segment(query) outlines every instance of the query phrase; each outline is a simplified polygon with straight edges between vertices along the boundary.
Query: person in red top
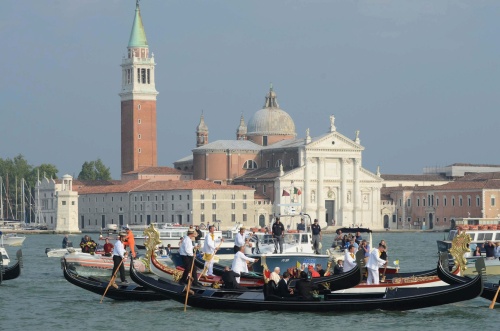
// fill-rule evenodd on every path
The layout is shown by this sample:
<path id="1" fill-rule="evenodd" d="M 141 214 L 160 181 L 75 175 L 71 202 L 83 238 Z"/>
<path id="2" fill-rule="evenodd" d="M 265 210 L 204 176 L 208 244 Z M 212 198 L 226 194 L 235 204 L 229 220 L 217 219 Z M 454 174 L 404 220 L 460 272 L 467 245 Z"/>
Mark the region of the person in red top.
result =
<path id="1" fill-rule="evenodd" d="M 135 238 L 133 233 L 130 228 L 126 227 L 124 227 L 125 230 L 127 234 L 126 239 L 124 243 L 124 247 L 129 246 L 133 258 L 136 258 L 135 245 Z"/>
<path id="2" fill-rule="evenodd" d="M 105 238 L 105 243 L 103 247 L 105 255 L 106 256 L 112 256 L 112 254 L 114 246 L 113 244 L 109 242 L 109 238 Z"/>
<path id="3" fill-rule="evenodd" d="M 320 277 L 320 274 L 315 270 L 313 265 L 309 265 L 308 268 L 309 273 L 310 273 L 312 278 L 316 278 Z"/>

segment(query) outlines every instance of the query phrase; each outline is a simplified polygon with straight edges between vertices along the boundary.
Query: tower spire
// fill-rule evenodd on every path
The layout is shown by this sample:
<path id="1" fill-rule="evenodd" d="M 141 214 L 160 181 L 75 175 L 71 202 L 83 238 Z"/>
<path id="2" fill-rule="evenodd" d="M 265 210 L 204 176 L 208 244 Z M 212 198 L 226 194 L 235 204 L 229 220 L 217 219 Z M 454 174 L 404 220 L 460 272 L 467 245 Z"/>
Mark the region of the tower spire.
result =
<path id="1" fill-rule="evenodd" d="M 204 115 L 202 110 L 202 112 L 199 124 L 196 129 L 197 145 L 195 146 L 199 147 L 207 144 L 208 142 L 208 132 L 209 134 L 208 127 L 204 120 Z"/>
<path id="2" fill-rule="evenodd" d="M 139 4 L 139 0 L 136 0 L 136 7 L 134 20 L 130 36 L 128 47 L 131 48 L 147 48 L 148 44 L 141 16 Z"/>
<path id="3" fill-rule="evenodd" d="M 238 126 L 237 133 L 237 140 L 245 140 L 248 138 L 246 137 L 247 131 L 247 127 L 244 120 L 243 114 L 241 114 L 239 128 Z"/>

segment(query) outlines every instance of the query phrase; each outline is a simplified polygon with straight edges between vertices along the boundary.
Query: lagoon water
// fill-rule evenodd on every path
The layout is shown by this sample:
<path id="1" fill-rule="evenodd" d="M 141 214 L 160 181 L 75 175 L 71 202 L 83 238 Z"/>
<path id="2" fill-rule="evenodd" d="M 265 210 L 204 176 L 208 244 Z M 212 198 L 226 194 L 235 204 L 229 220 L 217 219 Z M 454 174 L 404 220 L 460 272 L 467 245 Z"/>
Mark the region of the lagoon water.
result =
<path id="1" fill-rule="evenodd" d="M 100 296 L 79 288 L 67 282 L 63 277 L 59 259 L 45 257 L 45 247 L 56 248 L 61 246 L 62 235 L 28 235 L 23 245 L 24 265 L 21 276 L 17 279 L 3 282 L 0 286 L 0 330 L 131 330 L 239 330 L 285 330 L 290 331 L 303 330 L 433 330 L 438 329 L 465 330 L 471 328 L 478 330 L 496 330 L 500 321 L 500 303 L 493 310 L 489 309 L 490 301 L 480 298 L 448 305 L 402 312 L 373 311 L 369 312 L 337 313 L 305 313 L 212 311 L 188 307 L 187 312 L 183 312 L 183 305 L 172 301 L 163 301 L 146 303 L 134 302 L 120 302 L 108 299 L 99 304 Z M 443 239 L 444 233 L 388 233 L 373 233 L 373 241 L 378 242 L 384 238 L 388 244 L 390 261 L 399 260 L 402 272 L 425 270 L 435 267 L 437 259 L 437 250 L 436 239 Z M 334 235 L 324 235 L 323 240 L 323 248 L 329 247 Z M 10 257 L 15 259 L 16 247 L 7 247 Z M 74 236 L 70 239 L 75 243 L 79 242 L 80 236 Z M 488 281 L 498 281 L 493 278 Z"/>

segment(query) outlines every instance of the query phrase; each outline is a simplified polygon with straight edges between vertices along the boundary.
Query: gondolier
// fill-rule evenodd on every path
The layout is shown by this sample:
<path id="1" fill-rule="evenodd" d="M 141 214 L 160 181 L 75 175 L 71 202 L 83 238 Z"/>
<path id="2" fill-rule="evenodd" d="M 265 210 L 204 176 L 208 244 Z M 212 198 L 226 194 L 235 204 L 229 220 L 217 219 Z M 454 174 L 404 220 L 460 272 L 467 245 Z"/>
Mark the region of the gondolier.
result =
<path id="1" fill-rule="evenodd" d="M 204 271 L 207 271 L 207 276 L 211 277 L 214 276 L 213 272 L 214 256 L 217 251 L 215 233 L 214 235 L 215 227 L 216 226 L 212 225 L 209 228 L 209 234 L 205 236 L 203 251 L 204 255 L 203 258 L 205 261 L 205 266 Z M 223 241 L 222 237 L 220 241 Z"/>
<path id="2" fill-rule="evenodd" d="M 184 284 L 188 284 L 188 279 L 189 273 L 192 267 L 192 274 L 191 272 L 192 280 L 192 285 L 199 286 L 200 284 L 197 279 L 197 269 L 195 264 L 193 264 L 194 253 L 194 249 L 193 242 L 197 234 L 194 229 L 190 228 L 187 233 L 187 234 L 183 239 L 181 244 L 179 248 L 179 253 L 183 261 L 184 271 L 180 280 L 179 283 Z"/>
<path id="3" fill-rule="evenodd" d="M 245 227 L 241 226 L 239 229 L 239 231 L 235 236 L 234 254 L 235 253 L 237 253 L 240 249 L 243 246 L 247 243 L 247 239 L 245 237 Z"/>
<path id="4" fill-rule="evenodd" d="M 113 266 L 112 275 L 115 275 L 116 270 L 119 269 L 120 277 L 121 282 L 126 284 L 127 282 L 125 275 L 125 270 L 124 266 L 123 259 L 127 257 L 127 253 L 124 247 L 123 241 L 124 242 L 127 235 L 124 231 L 119 233 L 119 238 L 114 245 L 113 252 Z M 112 286 L 117 287 L 116 282 Z"/>
<path id="5" fill-rule="evenodd" d="M 385 246 L 381 244 L 380 244 L 378 248 L 379 249 L 373 249 L 370 254 L 368 261 L 366 265 L 368 272 L 367 285 L 374 284 L 379 284 L 379 268 L 388 262 L 383 260 L 380 257 L 381 253 L 385 250 Z"/>
<path id="6" fill-rule="evenodd" d="M 312 243 L 316 254 L 320 254 L 320 246 L 322 238 L 321 229 L 320 224 L 319 226 L 318 221 L 316 218 L 311 226 L 312 238 Z"/>

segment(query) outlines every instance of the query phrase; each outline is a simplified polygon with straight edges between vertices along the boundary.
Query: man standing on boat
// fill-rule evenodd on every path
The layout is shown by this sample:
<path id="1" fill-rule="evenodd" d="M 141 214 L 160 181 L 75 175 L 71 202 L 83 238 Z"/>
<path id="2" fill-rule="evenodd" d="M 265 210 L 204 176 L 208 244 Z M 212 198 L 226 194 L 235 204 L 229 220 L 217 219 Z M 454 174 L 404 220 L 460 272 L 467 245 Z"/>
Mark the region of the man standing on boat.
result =
<path id="1" fill-rule="evenodd" d="M 278 247 L 279 244 L 280 253 L 281 255 L 283 252 L 283 245 L 285 229 L 283 225 L 280 221 L 280 217 L 276 217 L 276 220 L 272 227 L 272 231 L 273 237 L 275 241 L 275 249 L 274 253 L 277 253 Z"/>
<path id="2" fill-rule="evenodd" d="M 297 225 L 297 230 L 300 234 L 300 232 L 305 232 L 306 228 L 305 226 L 305 222 L 304 218 L 302 218 L 300 223 L 298 224 Z"/>
<path id="3" fill-rule="evenodd" d="M 312 242 L 315 252 L 315 254 L 320 254 L 320 246 L 322 238 L 321 229 L 320 224 L 319 226 L 318 221 L 316 218 L 311 226 L 312 238 Z"/>
<path id="4" fill-rule="evenodd" d="M 216 241 L 214 232 L 216 227 L 212 224 L 209 228 L 209 233 L 205 237 L 203 249 L 204 254 L 203 259 L 204 257 L 205 263 L 204 272 L 207 271 L 207 276 L 212 277 L 214 276 L 213 272 L 214 256 L 217 252 Z M 223 239 L 220 240 L 223 241 Z"/>
<path id="5" fill-rule="evenodd" d="M 193 263 L 194 253 L 193 241 L 197 234 L 195 230 L 190 228 L 187 233 L 182 242 L 179 248 L 179 253 L 183 261 L 183 265 L 184 271 L 180 280 L 179 283 L 183 284 L 187 284 L 189 275 L 191 269 L 192 267 L 192 271 L 191 276 L 193 280 L 191 285 L 197 286 L 201 286 L 197 279 L 197 268 L 195 263 Z M 198 246 L 195 247 L 198 248 Z"/>
<path id="6" fill-rule="evenodd" d="M 124 260 L 127 256 L 127 253 L 124 247 L 124 242 L 127 235 L 124 231 L 119 233 L 119 238 L 114 245 L 113 254 L 113 266 L 112 275 L 115 275 L 117 269 L 119 269 L 121 282 L 126 284 L 127 282 L 125 277 L 125 273 Z M 113 285 L 116 289 L 118 287 L 115 282 Z"/>
<path id="7" fill-rule="evenodd" d="M 241 226 L 239 229 L 239 231 L 235 236 L 235 238 L 234 242 L 235 242 L 234 248 L 234 252 L 235 254 L 239 251 L 241 247 L 245 246 L 248 240 L 245 237 L 245 227 Z"/>
<path id="8" fill-rule="evenodd" d="M 355 268 L 356 267 L 355 248 L 352 244 L 348 249 L 345 250 L 344 263 L 343 268 L 343 272 L 347 272 Z"/>
<path id="9" fill-rule="evenodd" d="M 125 246 L 129 246 L 133 258 L 136 258 L 135 245 L 135 238 L 133 233 L 131 229 L 128 226 L 124 227 L 124 228 L 126 232 L 126 239 L 124 243 Z"/>
<path id="10" fill-rule="evenodd" d="M 368 285 L 375 284 L 379 284 L 379 268 L 388 262 L 380 258 L 380 256 L 385 249 L 384 245 L 380 244 L 378 248 L 371 251 L 368 261 L 366 265 L 368 273 L 367 283 Z"/>

